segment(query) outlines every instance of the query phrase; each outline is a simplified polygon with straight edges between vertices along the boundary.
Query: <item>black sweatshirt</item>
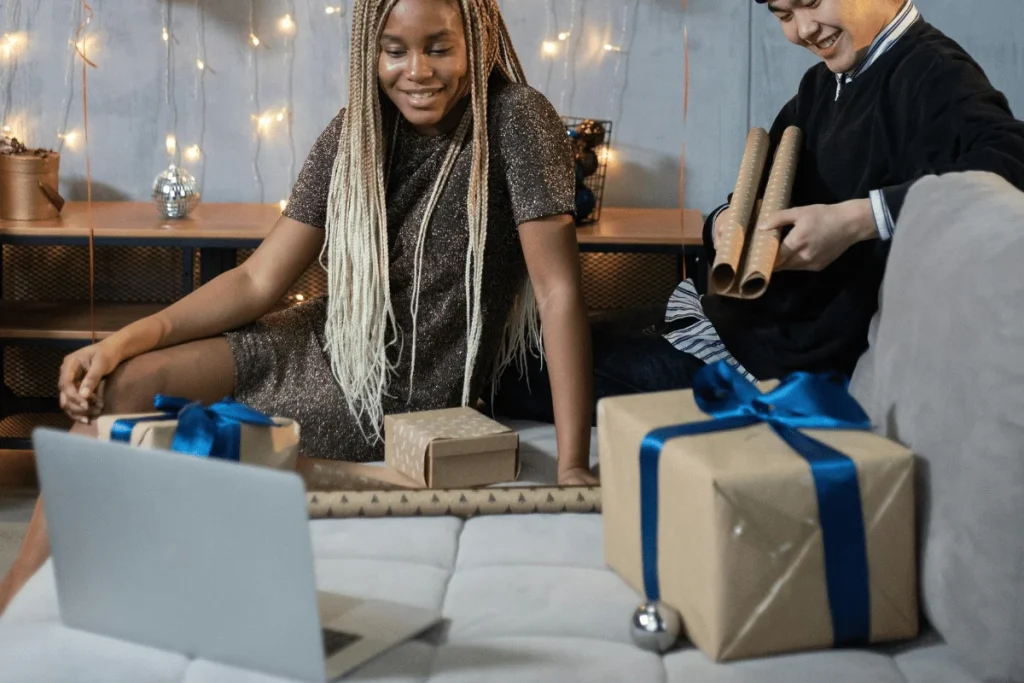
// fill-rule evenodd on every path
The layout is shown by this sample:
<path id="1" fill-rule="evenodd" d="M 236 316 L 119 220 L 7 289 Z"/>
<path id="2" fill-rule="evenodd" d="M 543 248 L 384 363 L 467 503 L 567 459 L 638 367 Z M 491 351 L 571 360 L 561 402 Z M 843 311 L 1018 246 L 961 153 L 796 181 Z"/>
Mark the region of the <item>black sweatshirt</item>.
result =
<path id="1" fill-rule="evenodd" d="M 783 108 L 771 129 L 772 155 L 786 127 L 796 125 L 804 131 L 804 144 L 793 192 L 792 206 L 835 203 L 868 197 L 873 190 L 881 190 L 893 220 L 897 220 L 909 187 L 922 176 L 972 170 L 992 171 L 1024 190 L 1024 123 L 1014 119 L 1005 96 L 993 88 L 983 71 L 959 45 L 921 18 L 890 48 L 852 82 L 844 82 L 837 97 L 837 77 L 821 63 L 804 75 L 797 95 Z M 879 238 L 857 244 L 822 272 L 775 272 L 767 293 L 758 300 L 746 301 L 710 295 L 703 297 L 703 309 L 732 355 L 759 379 L 777 378 L 798 370 L 851 372 L 867 346 L 867 329 L 876 309 L 890 241 Z M 714 261 L 714 248 L 710 238 L 712 215 L 704 232 L 710 263 Z"/>

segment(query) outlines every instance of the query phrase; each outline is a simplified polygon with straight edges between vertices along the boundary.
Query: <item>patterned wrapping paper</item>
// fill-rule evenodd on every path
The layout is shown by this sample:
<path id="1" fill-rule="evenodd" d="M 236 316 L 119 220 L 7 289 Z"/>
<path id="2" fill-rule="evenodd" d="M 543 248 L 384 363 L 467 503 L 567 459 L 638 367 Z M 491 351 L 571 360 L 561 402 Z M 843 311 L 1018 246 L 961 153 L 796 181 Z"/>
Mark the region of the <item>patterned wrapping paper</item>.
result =
<path id="1" fill-rule="evenodd" d="M 310 519 L 374 517 L 455 516 L 465 518 L 487 515 L 524 514 L 601 513 L 601 487 L 512 487 L 506 488 L 430 490 L 408 491 L 355 491 L 307 492 L 307 504 Z"/>
<path id="2" fill-rule="evenodd" d="M 740 272 L 747 245 L 747 236 L 755 211 L 758 192 L 770 145 L 768 133 L 762 128 L 754 128 L 749 132 L 730 206 L 728 223 L 717 237 L 716 248 L 716 260 L 712 267 L 710 278 L 711 291 L 716 294 L 729 295 L 736 291 L 737 277 Z"/>
<path id="3" fill-rule="evenodd" d="M 455 408 L 390 416 L 385 417 L 385 462 L 423 487 L 432 488 L 453 488 L 453 481 L 459 488 L 515 481 L 517 473 L 518 435 L 507 427 L 470 408 Z"/>
<path id="4" fill-rule="evenodd" d="M 789 207 L 803 141 L 803 133 L 799 128 L 791 126 L 785 130 L 774 157 L 763 199 L 757 199 L 770 145 L 768 134 L 763 128 L 755 128 L 750 131 L 732 199 L 728 223 L 717 237 L 716 260 L 712 267 L 710 279 L 711 292 L 718 295 L 748 299 L 761 297 L 769 286 L 778 252 L 780 237 L 779 231 L 763 232 L 756 230 L 756 225 L 776 212 Z"/>
<path id="5" fill-rule="evenodd" d="M 774 159 L 766 189 L 755 224 L 760 223 L 775 213 L 789 207 L 803 139 L 802 131 L 796 127 L 788 127 L 784 133 Z M 780 242 L 780 231 L 774 230 L 769 232 L 753 230 L 751 236 L 739 283 L 739 291 L 744 298 L 757 298 L 765 293 L 773 273 Z"/>

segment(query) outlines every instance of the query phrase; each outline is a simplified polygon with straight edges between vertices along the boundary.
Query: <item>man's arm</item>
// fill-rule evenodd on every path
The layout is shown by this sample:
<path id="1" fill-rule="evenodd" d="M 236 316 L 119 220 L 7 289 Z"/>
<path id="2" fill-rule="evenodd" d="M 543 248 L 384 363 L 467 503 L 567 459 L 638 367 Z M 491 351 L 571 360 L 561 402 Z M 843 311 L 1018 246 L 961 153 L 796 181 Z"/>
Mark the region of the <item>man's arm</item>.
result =
<path id="1" fill-rule="evenodd" d="M 935 57 L 920 67 L 915 77 L 916 87 L 908 89 L 907 110 L 917 114 L 908 118 L 905 130 L 908 135 L 906 167 L 911 171 L 906 182 L 874 190 L 870 195 L 873 213 L 879 236 L 883 239 L 891 238 L 909 188 L 924 176 L 969 171 L 987 171 L 997 174 L 1024 191 L 1024 122 L 1015 119 L 1004 95 L 994 88 L 976 65 L 967 60 Z"/>

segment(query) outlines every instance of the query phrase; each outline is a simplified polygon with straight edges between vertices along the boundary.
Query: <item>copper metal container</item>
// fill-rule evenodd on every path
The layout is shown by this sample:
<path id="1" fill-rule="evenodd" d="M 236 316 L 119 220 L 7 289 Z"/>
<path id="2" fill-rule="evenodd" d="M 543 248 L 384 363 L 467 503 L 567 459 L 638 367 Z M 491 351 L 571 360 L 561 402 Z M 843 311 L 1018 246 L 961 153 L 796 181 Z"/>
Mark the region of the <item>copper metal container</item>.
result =
<path id="1" fill-rule="evenodd" d="M 58 193 L 58 183 L 60 155 L 54 152 L 42 157 L 30 153 L 0 155 L 0 218 L 7 220 L 44 220 L 56 218 L 59 214 L 64 202 Z"/>

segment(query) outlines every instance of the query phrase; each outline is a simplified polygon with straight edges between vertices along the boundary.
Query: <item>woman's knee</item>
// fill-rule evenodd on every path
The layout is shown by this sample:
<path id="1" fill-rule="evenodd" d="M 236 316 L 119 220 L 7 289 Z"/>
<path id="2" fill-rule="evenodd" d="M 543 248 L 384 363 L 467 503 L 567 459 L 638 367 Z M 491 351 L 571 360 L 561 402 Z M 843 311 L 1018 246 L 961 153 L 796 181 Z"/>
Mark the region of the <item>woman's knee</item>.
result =
<path id="1" fill-rule="evenodd" d="M 167 357 L 159 352 L 155 352 L 142 355 L 125 361 L 106 378 L 104 393 L 104 413 L 121 413 L 144 412 L 153 408 L 153 400 L 157 394 L 165 392 L 168 364 Z"/>
<path id="2" fill-rule="evenodd" d="M 234 393 L 234 362 L 230 344 L 222 336 L 171 347 L 142 355 L 124 362 L 107 378 L 107 386 L 104 395 L 104 411 L 122 413 L 152 410 L 154 397 L 158 394 L 168 394 L 206 403 L 211 403 Z"/>

